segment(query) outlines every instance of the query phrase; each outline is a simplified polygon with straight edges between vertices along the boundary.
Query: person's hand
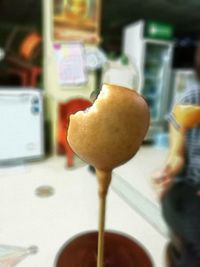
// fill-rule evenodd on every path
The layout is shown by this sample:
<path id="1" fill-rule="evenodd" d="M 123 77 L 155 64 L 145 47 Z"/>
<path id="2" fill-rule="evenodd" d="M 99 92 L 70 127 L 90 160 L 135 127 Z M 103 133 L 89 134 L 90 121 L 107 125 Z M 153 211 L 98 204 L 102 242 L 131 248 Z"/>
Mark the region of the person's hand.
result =
<path id="1" fill-rule="evenodd" d="M 161 199 L 168 190 L 172 184 L 173 178 L 171 174 L 171 169 L 169 165 L 167 165 L 167 166 L 160 170 L 154 173 L 152 176 L 153 185 L 160 199 Z"/>

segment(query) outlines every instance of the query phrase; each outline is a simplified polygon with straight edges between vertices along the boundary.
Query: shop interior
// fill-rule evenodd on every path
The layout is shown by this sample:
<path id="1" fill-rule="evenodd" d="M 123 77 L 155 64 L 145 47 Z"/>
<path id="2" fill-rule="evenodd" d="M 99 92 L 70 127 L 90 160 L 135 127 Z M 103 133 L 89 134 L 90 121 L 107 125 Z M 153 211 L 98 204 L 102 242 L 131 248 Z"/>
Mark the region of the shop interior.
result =
<path id="1" fill-rule="evenodd" d="M 165 266 L 165 249 L 170 235 L 161 214 L 159 199 L 152 184 L 151 175 L 164 164 L 169 150 L 169 142 L 168 115 L 175 100 L 190 86 L 197 86 L 198 82 L 195 71 L 194 59 L 197 42 L 200 32 L 200 4 L 198 0 L 123 0 L 62 0 L 42 1 L 26 0 L 20 1 L 2 0 L 0 4 L 0 138 L 0 201 L 1 205 L 0 220 L 0 264 L 10 267 L 17 265 L 34 267 L 39 266 L 60 267 L 57 263 L 59 252 L 65 243 L 81 233 L 98 230 L 98 203 L 96 175 L 94 169 L 75 154 L 66 139 L 66 134 L 69 124 L 69 117 L 72 113 L 90 108 L 100 92 L 103 83 L 117 84 L 136 91 L 142 95 L 148 104 L 151 118 L 149 129 L 137 154 L 129 161 L 113 170 L 112 180 L 108 195 L 105 226 L 107 230 L 123 233 L 135 240 L 143 247 L 155 267 Z"/>

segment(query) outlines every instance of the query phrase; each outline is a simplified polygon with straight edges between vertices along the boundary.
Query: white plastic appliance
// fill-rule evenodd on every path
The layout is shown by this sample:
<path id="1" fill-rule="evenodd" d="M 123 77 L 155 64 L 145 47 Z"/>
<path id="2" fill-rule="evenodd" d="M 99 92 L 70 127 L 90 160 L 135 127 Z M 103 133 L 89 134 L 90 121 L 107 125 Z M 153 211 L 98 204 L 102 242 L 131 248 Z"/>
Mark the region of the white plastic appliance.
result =
<path id="1" fill-rule="evenodd" d="M 0 87 L 0 164 L 7 162 L 40 158 L 44 155 L 43 136 L 43 105 L 42 96 L 39 90 L 33 89 L 27 89 L 25 88 L 21 89 L 15 88 L 13 89 Z"/>

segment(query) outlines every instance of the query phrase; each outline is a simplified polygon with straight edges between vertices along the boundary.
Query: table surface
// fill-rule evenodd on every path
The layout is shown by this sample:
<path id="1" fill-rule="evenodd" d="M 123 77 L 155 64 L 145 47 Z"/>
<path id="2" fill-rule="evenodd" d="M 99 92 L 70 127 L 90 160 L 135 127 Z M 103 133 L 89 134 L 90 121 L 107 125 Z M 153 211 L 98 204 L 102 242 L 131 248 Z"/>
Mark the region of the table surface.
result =
<path id="1" fill-rule="evenodd" d="M 37 163 L 30 163 L 22 166 L 0 169 L 0 201 L 1 205 L 0 220 L 0 239 L 2 244 L 25 247 L 32 245 L 38 246 L 39 250 L 37 254 L 29 256 L 18 265 L 24 267 L 54 267 L 56 256 L 60 248 L 67 240 L 80 233 L 93 230 L 97 230 L 98 210 L 97 184 L 95 175 L 88 171 L 88 166 L 83 166 L 70 170 L 65 167 L 65 159 L 62 157 L 53 157 Z M 111 187 L 108 194 L 107 203 L 106 229 L 121 232 L 129 235 L 139 241 L 152 257 L 155 267 L 163 266 L 164 250 L 167 238 L 161 234 L 142 216 L 122 199 Z M 148 158 L 151 154 L 157 155 L 155 167 L 160 165 L 166 154 L 166 151 L 143 147 L 134 159 L 121 167 L 116 169 L 114 172 L 122 177 L 139 191 L 148 197 L 150 201 L 156 201 L 155 195 L 150 188 L 149 183 L 146 177 L 152 170 L 152 157 Z M 34 193 L 37 187 L 47 185 L 54 188 L 55 194 L 50 197 L 39 197 Z M 141 166 L 146 163 L 146 168 Z M 143 176 L 142 180 L 136 179 Z M 137 177 L 132 180 L 132 176 Z"/>

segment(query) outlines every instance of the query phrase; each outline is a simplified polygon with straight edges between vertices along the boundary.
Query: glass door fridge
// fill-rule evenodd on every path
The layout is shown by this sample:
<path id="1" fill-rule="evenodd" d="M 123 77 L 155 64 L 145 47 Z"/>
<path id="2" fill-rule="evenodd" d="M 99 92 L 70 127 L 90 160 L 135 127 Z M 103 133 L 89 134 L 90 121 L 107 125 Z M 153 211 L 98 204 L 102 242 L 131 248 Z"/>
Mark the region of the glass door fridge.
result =
<path id="1" fill-rule="evenodd" d="M 161 42 L 149 41 L 144 42 L 144 52 L 143 75 L 143 85 L 141 89 L 141 92 L 144 96 L 149 104 L 151 116 L 151 126 L 158 126 L 164 123 L 166 113 L 168 108 L 169 86 L 170 73 L 171 59 L 171 49 L 170 45 Z"/>
<path id="2" fill-rule="evenodd" d="M 149 30 L 149 34 L 146 34 L 147 25 L 150 25 L 143 21 L 140 21 L 126 26 L 123 32 L 123 53 L 126 54 L 137 67 L 139 71 L 141 79 L 140 82 L 139 91 L 146 99 L 149 105 L 151 116 L 151 122 L 148 133 L 145 139 L 154 141 L 157 135 L 158 134 L 164 132 L 167 124 L 166 117 L 169 108 L 170 92 L 171 67 L 173 47 L 172 37 L 171 35 L 166 38 L 166 34 L 170 28 L 156 23 L 151 23 Z M 157 34 L 155 39 L 155 33 Z M 164 38 L 162 38 L 164 34 Z"/>

